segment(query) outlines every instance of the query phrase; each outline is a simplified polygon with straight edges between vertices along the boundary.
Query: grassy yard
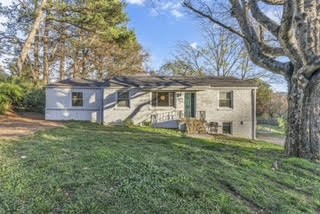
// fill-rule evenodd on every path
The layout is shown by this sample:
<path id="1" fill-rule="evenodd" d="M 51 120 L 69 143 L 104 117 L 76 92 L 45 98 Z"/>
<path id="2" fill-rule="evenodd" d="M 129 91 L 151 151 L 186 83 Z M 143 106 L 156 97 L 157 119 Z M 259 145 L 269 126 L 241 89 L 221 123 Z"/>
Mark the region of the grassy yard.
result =
<path id="1" fill-rule="evenodd" d="M 258 133 L 267 134 L 271 135 L 269 136 L 280 137 L 285 137 L 285 129 L 284 131 L 281 127 L 274 125 L 263 124 L 259 124 L 258 123 L 257 128 Z"/>
<path id="2" fill-rule="evenodd" d="M 185 137 L 176 131 L 157 130 L 149 128 L 126 128 L 102 127 L 98 125 L 82 123 L 70 123 L 66 127 L 38 133 L 36 136 L 16 142 L 0 142 L 0 213 L 169 213 L 315 213 L 320 212 L 320 165 L 296 158 L 286 159 L 280 146 L 240 139 L 229 139 L 220 137 L 213 140 L 196 139 Z M 278 171 L 271 168 L 276 159 L 280 165 Z"/>

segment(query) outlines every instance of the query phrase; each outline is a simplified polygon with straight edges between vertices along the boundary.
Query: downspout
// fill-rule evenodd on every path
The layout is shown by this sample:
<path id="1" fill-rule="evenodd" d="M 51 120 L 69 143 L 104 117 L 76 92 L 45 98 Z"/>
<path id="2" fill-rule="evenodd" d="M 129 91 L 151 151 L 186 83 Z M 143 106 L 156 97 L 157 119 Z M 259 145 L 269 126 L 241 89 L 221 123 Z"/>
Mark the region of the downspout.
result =
<path id="1" fill-rule="evenodd" d="M 252 139 L 255 140 L 256 138 L 256 89 L 252 89 Z"/>
<path id="2" fill-rule="evenodd" d="M 100 101 L 101 102 L 100 105 L 100 124 L 103 125 L 104 125 L 104 87 L 101 87 L 101 94 L 100 92 L 101 96 Z"/>

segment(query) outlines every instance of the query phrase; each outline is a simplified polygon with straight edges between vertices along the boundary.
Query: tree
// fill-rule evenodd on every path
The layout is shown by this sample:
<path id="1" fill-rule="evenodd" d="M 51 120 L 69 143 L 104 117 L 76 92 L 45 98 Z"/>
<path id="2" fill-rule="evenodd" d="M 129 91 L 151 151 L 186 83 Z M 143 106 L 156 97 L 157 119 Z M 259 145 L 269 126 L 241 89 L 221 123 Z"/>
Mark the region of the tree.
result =
<path id="1" fill-rule="evenodd" d="M 172 60 L 170 60 L 163 65 L 160 69 L 160 73 L 188 76 L 201 76 L 205 75 L 218 76 L 235 76 L 242 79 L 246 79 L 250 78 L 252 79 L 260 77 L 267 77 L 269 73 L 263 72 L 255 68 L 250 60 L 248 55 L 243 46 L 242 42 L 235 35 L 224 29 L 220 29 L 216 27 L 209 27 L 207 28 L 203 27 L 203 43 L 199 44 L 193 45 L 188 42 L 180 42 L 177 46 Z"/>
<path id="2" fill-rule="evenodd" d="M 269 113 L 270 102 L 272 95 L 273 92 L 269 84 L 264 81 L 263 81 L 259 79 L 256 80 L 256 84 L 258 87 L 256 97 L 256 107 L 257 115 L 260 116 L 264 115 Z"/>
<path id="3" fill-rule="evenodd" d="M 319 29 L 320 3 L 316 0 L 244 0 L 214 1 L 213 5 L 209 5 L 207 1 L 197 0 L 183 0 L 184 6 L 198 16 L 226 29 L 243 39 L 251 59 L 255 64 L 275 73 L 283 75 L 288 81 L 289 88 L 288 101 L 288 133 L 286 138 L 285 151 L 290 156 L 300 157 L 320 160 L 320 131 L 319 133 L 320 122 L 319 118 L 320 112 L 320 104 L 319 100 L 320 90 L 320 36 Z M 280 8 L 282 12 L 281 20 L 278 22 L 266 15 L 267 9 Z M 220 3 L 224 5 L 219 7 Z"/>
<path id="4" fill-rule="evenodd" d="M 47 83 L 52 79 L 64 79 L 68 77 L 79 78 L 107 78 L 125 73 L 130 73 L 141 72 L 143 69 L 143 62 L 147 56 L 138 42 L 135 33 L 127 27 L 128 19 L 125 9 L 125 5 L 122 1 L 116 0 L 107 1 L 105 0 L 90 0 L 86 1 L 80 0 L 26 0 L 24 1 L 14 1 L 12 5 L 8 7 L 0 7 L 1 12 L 8 20 L 5 25 L 6 29 L 4 32 L 0 32 L 0 50 L 3 57 L 9 54 L 12 56 L 10 65 L 15 65 L 10 67 L 13 74 L 32 80 L 35 84 L 41 80 Z"/>

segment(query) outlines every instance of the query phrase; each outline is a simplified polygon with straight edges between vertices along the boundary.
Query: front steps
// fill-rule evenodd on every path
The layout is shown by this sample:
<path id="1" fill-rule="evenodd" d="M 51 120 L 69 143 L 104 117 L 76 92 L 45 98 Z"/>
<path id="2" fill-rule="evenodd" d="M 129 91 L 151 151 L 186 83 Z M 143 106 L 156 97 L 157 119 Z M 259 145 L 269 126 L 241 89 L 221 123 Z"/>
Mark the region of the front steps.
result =
<path id="1" fill-rule="evenodd" d="M 189 134 L 207 134 L 207 132 L 205 124 L 206 122 L 203 120 L 195 119 L 191 119 L 185 119 L 180 122 L 180 127 L 184 127 L 183 129 Z"/>

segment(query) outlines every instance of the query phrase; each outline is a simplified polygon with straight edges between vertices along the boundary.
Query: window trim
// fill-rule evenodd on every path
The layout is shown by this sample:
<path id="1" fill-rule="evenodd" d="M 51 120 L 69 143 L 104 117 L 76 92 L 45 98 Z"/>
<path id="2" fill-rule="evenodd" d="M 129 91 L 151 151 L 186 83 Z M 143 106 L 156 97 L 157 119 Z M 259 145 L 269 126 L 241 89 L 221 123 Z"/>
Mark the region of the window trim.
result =
<path id="1" fill-rule="evenodd" d="M 151 108 L 156 109 L 161 109 L 176 108 L 176 102 L 177 104 L 176 97 L 177 99 L 176 92 L 174 91 L 151 91 L 150 94 L 150 104 Z M 168 93 L 169 95 L 168 100 L 169 104 L 168 106 L 158 106 L 158 93 Z M 153 93 L 156 93 L 157 94 L 156 99 L 157 97 L 156 101 L 156 105 L 153 105 Z M 172 95 L 170 98 L 170 94 L 173 94 L 173 105 L 170 105 L 171 104 L 170 101 L 172 97 Z"/>
<path id="2" fill-rule="evenodd" d="M 233 135 L 233 122 L 231 121 L 225 121 L 223 122 L 222 123 L 222 134 L 227 135 Z M 226 123 L 230 123 L 230 133 L 224 133 L 224 124 Z"/>
<path id="3" fill-rule="evenodd" d="M 86 105 L 83 104 L 85 104 L 84 101 L 85 100 L 84 97 L 84 92 L 82 91 L 71 91 L 71 99 L 70 100 L 72 109 L 73 108 L 82 108 Z M 73 105 L 73 94 L 75 93 L 81 93 L 82 95 L 82 105 L 81 106 L 79 105 Z"/>
<path id="4" fill-rule="evenodd" d="M 218 94 L 218 109 L 222 109 L 229 110 L 234 108 L 234 91 L 232 90 L 220 90 Z M 222 92 L 231 93 L 231 107 L 224 106 L 220 106 L 220 93 Z"/>
<path id="5" fill-rule="evenodd" d="M 116 91 L 116 108 L 129 109 L 131 106 L 131 95 L 130 91 L 123 91 L 120 90 Z M 118 105 L 119 99 L 119 93 L 128 93 L 128 97 L 127 102 L 128 100 L 128 106 L 120 106 Z M 123 100 L 125 99 L 120 99 Z"/>

